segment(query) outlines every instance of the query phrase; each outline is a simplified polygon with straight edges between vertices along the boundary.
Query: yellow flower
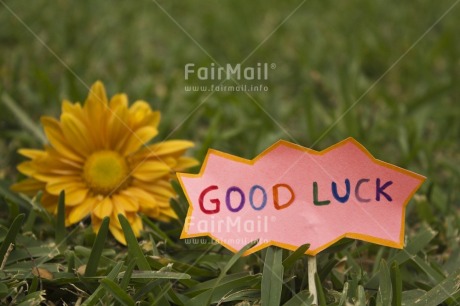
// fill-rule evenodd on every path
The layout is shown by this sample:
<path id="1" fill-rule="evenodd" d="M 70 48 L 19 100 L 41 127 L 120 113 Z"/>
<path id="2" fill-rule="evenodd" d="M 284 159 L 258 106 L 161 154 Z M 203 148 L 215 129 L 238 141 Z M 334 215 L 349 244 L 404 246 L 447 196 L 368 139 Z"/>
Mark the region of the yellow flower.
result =
<path id="1" fill-rule="evenodd" d="M 66 226 L 72 225 L 90 214 L 93 228 L 97 232 L 104 217 L 110 216 L 110 231 L 119 242 L 126 244 L 117 215 L 122 213 L 129 221 L 137 237 L 143 227 L 139 213 L 158 220 L 167 221 L 177 217 L 168 201 L 176 195 L 170 183 L 175 171 L 181 171 L 197 164 L 195 159 L 183 156 L 186 150 L 194 145 L 191 141 L 173 140 L 147 145 L 145 144 L 158 134 L 157 127 L 160 120 L 160 113 L 152 110 L 146 101 L 137 101 L 129 108 L 126 94 L 116 94 L 108 101 L 102 82 L 95 82 L 83 107 L 79 102 L 74 104 L 63 100 L 60 121 L 50 117 L 42 117 L 41 121 L 50 144 L 42 150 L 22 149 L 18 152 L 31 159 L 20 164 L 17 169 L 29 178 L 12 186 L 12 190 L 31 195 L 42 189 L 42 205 L 50 212 L 56 214 L 58 196 L 62 189 L 66 192 Z"/>

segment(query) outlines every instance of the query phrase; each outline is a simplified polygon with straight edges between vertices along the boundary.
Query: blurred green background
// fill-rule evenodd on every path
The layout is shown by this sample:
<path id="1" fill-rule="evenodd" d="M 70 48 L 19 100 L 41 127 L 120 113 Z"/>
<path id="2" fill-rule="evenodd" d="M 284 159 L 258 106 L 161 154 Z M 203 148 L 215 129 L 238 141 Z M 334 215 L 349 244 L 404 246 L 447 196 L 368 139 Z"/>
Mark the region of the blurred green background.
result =
<path id="1" fill-rule="evenodd" d="M 197 145 L 193 153 L 200 161 L 210 147 L 252 159 L 280 137 L 319 150 L 350 136 L 362 143 L 375 157 L 419 173 L 428 178 L 408 208 L 409 238 L 424 222 L 442 233 L 430 244 L 431 251 L 440 256 L 450 257 L 447 236 L 457 238 L 460 225 L 460 76 L 459 1 L 276 1 L 89 1 L 47 1 L 1 0 L 0 5 L 0 134 L 0 175 L 6 186 L 19 178 L 15 166 L 22 160 L 15 151 L 22 147 L 41 147 L 41 143 L 27 127 L 38 123 L 41 115 L 59 115 L 61 100 L 84 101 L 89 87 L 95 80 L 103 80 L 109 95 L 125 91 L 132 101 L 143 98 L 163 114 L 158 140 L 179 138 L 192 139 Z M 244 61 L 248 67 L 260 63 L 276 63 L 276 69 L 269 71 L 268 92 L 186 92 L 184 86 L 200 84 L 198 80 L 184 80 L 184 65 L 194 63 L 196 67 L 210 66 L 213 60 L 222 65 Z M 17 109 L 22 110 L 31 121 L 26 120 Z M 447 228 L 457 230 L 447 235 Z"/>
<path id="2" fill-rule="evenodd" d="M 458 85 L 460 74 L 458 27 L 460 8 L 454 7 L 442 20 L 438 20 L 454 2 L 450 1 L 406 3 L 386 1 L 307 2 L 243 1 L 160 2 L 146 1 L 57 1 L 50 3 L 43 1 L 5 1 L 0 10 L 0 86 L 36 123 L 42 114 L 58 115 L 62 99 L 84 101 L 90 84 L 99 79 L 104 82 L 109 93 L 127 92 L 131 100 L 145 99 L 163 113 L 160 139 L 185 137 L 198 142 L 197 153 L 201 157 L 209 146 L 251 158 L 280 137 L 306 146 L 322 149 L 350 135 L 363 143 L 376 157 L 422 173 L 430 179 L 426 184 L 438 183 L 445 187 L 444 194 L 455 196 L 453 189 L 459 178 L 460 89 Z M 184 64 L 193 63 L 198 67 L 211 65 L 212 61 L 208 54 L 222 65 L 239 63 L 249 55 L 244 65 L 254 66 L 258 63 L 276 63 L 276 69 L 269 71 L 268 92 L 250 94 L 254 100 L 244 93 L 218 92 L 185 92 L 184 86 L 199 83 L 192 80 L 184 80 Z M 14 175 L 17 147 L 40 145 L 2 103 L 1 107 L 2 165 L 4 176 Z"/>

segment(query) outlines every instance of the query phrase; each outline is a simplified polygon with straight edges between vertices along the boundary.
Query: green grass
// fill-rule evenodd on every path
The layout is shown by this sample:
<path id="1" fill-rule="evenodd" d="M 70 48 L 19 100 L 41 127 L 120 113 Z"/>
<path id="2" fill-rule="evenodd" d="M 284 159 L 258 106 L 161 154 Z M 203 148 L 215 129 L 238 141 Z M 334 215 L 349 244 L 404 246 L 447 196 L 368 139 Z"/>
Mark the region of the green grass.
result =
<path id="1" fill-rule="evenodd" d="M 218 245 L 188 244 L 179 239 L 182 220 L 168 224 L 148 223 L 140 243 L 123 248 L 110 237 L 96 237 L 86 222 L 55 235 L 60 222 L 42 210 L 36 202 L 23 199 L 8 191 L 8 186 L 21 178 L 14 167 L 23 159 L 15 152 L 21 147 L 41 147 L 42 139 L 38 124 L 40 115 L 59 115 L 61 100 L 83 101 L 91 84 L 98 79 L 104 82 L 109 93 L 126 92 L 131 100 L 144 99 L 163 112 L 158 140 L 180 138 L 194 140 L 197 145 L 193 153 L 201 161 L 209 147 L 251 159 L 279 138 L 320 150 L 349 136 L 354 137 L 378 158 L 424 175 L 428 178 L 407 209 L 406 246 L 404 251 L 352 241 L 318 255 L 318 276 L 321 298 L 327 305 L 399 305 L 457 305 L 460 301 L 459 285 L 460 247 L 460 86 L 460 42 L 458 36 L 460 5 L 456 5 L 442 20 L 438 20 L 456 1 L 307 1 L 277 28 L 302 1 L 212 1 L 158 2 L 194 40 L 184 33 L 154 1 L 16 1 L 0 1 L 0 192 L 0 304 L 38 305 L 42 299 L 58 303 L 134 305 L 138 300 L 143 305 L 185 305 L 213 303 L 250 305 L 274 297 L 287 305 L 309 305 L 305 255 L 282 267 L 291 252 L 270 249 L 240 259 Z M 197 80 L 184 81 L 184 65 L 210 66 L 214 60 L 221 64 L 242 62 L 250 65 L 264 62 L 277 64 L 266 83 L 270 90 L 266 93 L 186 92 L 183 86 L 199 84 Z M 182 196 L 175 207 L 184 211 L 189 207 Z M 263 269 L 267 258 L 276 270 Z M 105 241 L 104 245 L 93 248 L 94 241 Z M 83 272 L 91 257 L 90 273 Z"/>

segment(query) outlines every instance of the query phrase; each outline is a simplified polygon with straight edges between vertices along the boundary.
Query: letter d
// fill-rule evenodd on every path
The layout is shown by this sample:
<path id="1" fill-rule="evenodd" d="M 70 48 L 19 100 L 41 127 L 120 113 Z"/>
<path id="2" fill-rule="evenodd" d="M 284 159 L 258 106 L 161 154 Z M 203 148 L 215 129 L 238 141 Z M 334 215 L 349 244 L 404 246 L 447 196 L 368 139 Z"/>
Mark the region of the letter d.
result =
<path id="1" fill-rule="evenodd" d="M 273 196 L 274 206 L 277 210 L 280 210 L 286 208 L 291 205 L 295 198 L 294 192 L 290 186 L 286 184 L 277 184 L 272 187 L 273 192 Z M 285 188 L 289 191 L 291 196 L 289 200 L 286 203 L 282 204 L 279 203 L 279 191 L 278 191 L 280 187 L 284 187 Z"/>

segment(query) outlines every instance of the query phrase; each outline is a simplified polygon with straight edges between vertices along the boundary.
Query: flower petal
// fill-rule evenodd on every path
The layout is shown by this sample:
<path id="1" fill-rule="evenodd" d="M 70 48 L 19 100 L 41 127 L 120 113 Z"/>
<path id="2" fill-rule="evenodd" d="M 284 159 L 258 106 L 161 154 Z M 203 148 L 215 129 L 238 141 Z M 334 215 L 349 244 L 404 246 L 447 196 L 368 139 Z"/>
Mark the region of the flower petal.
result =
<path id="1" fill-rule="evenodd" d="M 181 153 L 188 149 L 193 147 L 194 143 L 190 141 L 182 140 L 168 140 L 170 141 L 165 141 L 149 146 L 149 149 L 153 151 L 155 154 L 159 156 L 173 154 L 177 153 Z"/>
<path id="2" fill-rule="evenodd" d="M 127 245 L 126 239 L 122 230 L 113 225 L 109 225 L 109 229 L 112 234 L 117 241 L 124 245 Z"/>
<path id="3" fill-rule="evenodd" d="M 186 150 L 194 146 L 193 142 L 182 140 L 168 140 L 170 141 L 165 141 L 158 143 L 150 145 L 137 153 L 133 156 L 137 160 L 143 160 L 146 158 L 154 158 L 163 159 L 167 155 L 173 155 L 174 157 L 178 157 L 183 154 L 184 154 Z"/>
<path id="4" fill-rule="evenodd" d="M 99 218 L 93 214 L 91 214 L 91 224 L 94 232 L 97 234 L 100 228 L 102 223 L 102 219 Z M 96 198 L 96 203 L 100 200 Z"/>
<path id="5" fill-rule="evenodd" d="M 157 196 L 169 199 L 170 198 L 174 197 L 176 194 L 172 187 L 171 187 L 170 183 L 164 180 L 158 180 L 154 182 L 156 183 L 148 183 L 138 180 L 133 180 L 132 185 L 136 187 L 138 187 L 147 191 L 157 197 Z M 167 184 L 163 184 L 164 181 Z"/>
<path id="6" fill-rule="evenodd" d="M 168 217 L 176 219 L 178 218 L 177 215 L 171 207 L 170 207 L 166 209 L 161 209 L 160 213 L 162 214 L 160 215 L 164 215 Z"/>
<path id="7" fill-rule="evenodd" d="M 65 190 L 65 201 L 66 205 L 71 206 L 78 205 L 84 201 L 89 191 L 86 185 L 79 179 L 81 178 L 72 179 L 72 177 L 64 177 L 59 180 L 54 181 L 46 185 L 46 191 L 51 194 L 58 196 L 62 190 Z"/>
<path id="8" fill-rule="evenodd" d="M 139 208 L 139 203 L 134 198 L 122 195 L 123 194 L 112 195 L 112 200 L 115 206 L 120 207 L 122 207 L 124 211 L 131 212 L 137 212 Z"/>
<path id="9" fill-rule="evenodd" d="M 35 173 L 28 174 L 39 180 L 48 182 L 56 177 L 67 177 L 71 176 L 75 177 L 77 176 L 81 176 L 81 167 L 78 168 L 73 165 L 61 162 L 60 159 L 53 158 L 50 156 L 46 156 L 45 158 L 41 158 L 37 160 L 33 160 L 31 166 L 35 169 Z"/>
<path id="10" fill-rule="evenodd" d="M 140 180 L 150 182 L 155 180 L 168 174 L 171 170 L 169 166 L 161 162 L 157 161 L 146 161 L 138 165 L 133 171 L 132 176 Z"/>
<path id="11" fill-rule="evenodd" d="M 96 147 L 102 148 L 105 146 L 107 127 L 106 120 L 107 122 L 108 104 L 105 88 L 101 81 L 96 81 L 92 86 L 89 93 L 88 97 L 85 102 L 84 106 L 87 116 L 89 122 L 96 133 L 91 134 L 95 143 Z"/>
<path id="12" fill-rule="evenodd" d="M 127 108 L 128 106 L 128 98 L 126 94 L 117 94 L 113 96 L 110 101 L 110 109 L 114 111 L 120 107 Z"/>
<path id="13" fill-rule="evenodd" d="M 10 189 L 16 192 L 20 192 L 25 194 L 29 196 L 34 196 L 38 191 L 43 189 L 45 187 L 45 183 L 44 183 L 32 178 L 28 178 L 26 179 L 10 186 Z"/>
<path id="14" fill-rule="evenodd" d="M 128 214 L 128 219 L 135 235 L 137 237 L 139 237 L 140 236 L 140 232 L 142 229 L 143 228 L 142 223 L 142 219 L 140 218 L 138 214 Z"/>
<path id="15" fill-rule="evenodd" d="M 78 162 L 68 159 L 61 155 L 58 151 L 51 147 L 47 146 L 46 148 L 47 158 L 56 162 L 59 164 L 59 168 L 63 168 L 69 170 L 71 169 L 81 171 L 83 167 L 83 163 Z"/>
<path id="16" fill-rule="evenodd" d="M 109 216 L 112 214 L 113 206 L 113 204 L 110 198 L 108 197 L 101 199 L 101 197 L 98 197 L 98 202 L 95 207 L 94 206 L 93 212 L 99 219 L 103 219 L 104 217 Z"/>
<path id="17" fill-rule="evenodd" d="M 165 215 L 161 214 L 155 217 L 155 219 L 159 221 L 166 222 L 170 222 L 171 220 L 171 218 Z"/>
<path id="18" fill-rule="evenodd" d="M 56 119 L 49 117 L 42 117 L 41 120 L 46 135 L 52 146 L 62 155 L 66 158 L 82 163 L 84 162 L 83 156 L 81 156 L 69 146 L 61 129 L 60 124 Z"/>
<path id="19" fill-rule="evenodd" d="M 119 202 L 113 201 L 112 201 L 114 205 L 113 206 L 112 217 L 111 215 L 110 223 L 112 226 L 116 226 L 117 228 L 122 229 L 121 224 L 119 221 L 119 218 L 118 218 L 120 214 L 126 217 L 126 213 L 124 209 L 120 204 L 119 206 Z"/>
<path id="20" fill-rule="evenodd" d="M 137 151 L 140 147 L 145 145 L 153 138 L 158 134 L 158 130 L 156 128 L 149 126 L 145 126 L 134 131 L 127 139 L 123 147 L 122 151 L 125 156 L 133 153 Z"/>
<path id="21" fill-rule="evenodd" d="M 61 128 L 63 133 L 67 139 L 73 143 L 73 147 L 77 151 L 84 156 L 88 156 L 94 149 L 94 147 L 89 140 L 89 132 L 83 122 L 82 122 L 73 115 L 69 113 L 63 113 L 61 116 Z"/>
<path id="22" fill-rule="evenodd" d="M 183 156 L 185 157 L 180 157 L 177 159 L 177 163 L 174 169 L 176 171 L 182 171 L 195 166 L 199 165 L 199 162 L 195 159 L 191 157 L 189 157 Z"/>
<path id="23" fill-rule="evenodd" d="M 71 206 L 77 205 L 81 203 L 85 200 L 87 196 L 89 191 L 88 189 L 84 187 L 84 188 L 75 189 L 67 191 L 66 189 L 65 200 L 66 205 Z"/>
<path id="24" fill-rule="evenodd" d="M 109 114 L 108 125 L 108 147 L 119 152 L 122 149 L 123 145 L 130 136 L 132 131 L 129 125 L 129 116 L 128 112 L 127 103 L 119 102 L 113 102 L 114 106 L 113 111 Z"/>
<path id="25" fill-rule="evenodd" d="M 88 197 L 90 198 L 86 198 L 83 202 L 78 205 L 74 206 L 70 211 L 68 218 L 69 223 L 72 224 L 78 222 L 90 214 L 97 200 L 95 197 Z"/>
<path id="26" fill-rule="evenodd" d="M 20 149 L 19 148 L 18 153 L 26 157 L 33 159 L 44 157 L 46 154 L 46 152 L 42 150 L 30 149 Z"/>
<path id="27" fill-rule="evenodd" d="M 131 197 L 138 200 L 140 211 L 151 217 L 155 217 L 160 213 L 159 208 L 153 195 L 139 188 L 134 187 L 130 187 L 120 192 L 120 193 L 128 197 Z"/>
<path id="28" fill-rule="evenodd" d="M 130 117 L 130 125 L 135 129 L 136 129 L 142 126 L 150 126 L 156 128 L 158 125 L 161 117 L 160 112 L 155 112 L 151 109 L 149 104 L 145 101 L 141 100 L 136 100 L 133 104 L 129 109 Z"/>
<path id="29" fill-rule="evenodd" d="M 30 176 L 34 175 L 37 171 L 33 165 L 33 162 L 31 161 L 27 161 L 20 163 L 17 167 L 18 171 L 25 175 Z"/>
<path id="30" fill-rule="evenodd" d="M 86 117 L 86 116 L 80 103 L 73 103 L 67 100 L 63 100 L 61 108 L 62 109 L 62 113 L 68 113 L 74 116 L 79 120 L 84 123 L 87 122 Z"/>
<path id="31" fill-rule="evenodd" d="M 58 202 L 58 197 L 50 194 L 45 191 L 42 195 L 40 200 L 43 207 L 49 212 L 55 214 L 57 214 Z"/>
<path id="32" fill-rule="evenodd" d="M 75 176 L 56 176 L 56 180 L 54 180 L 46 185 L 46 189 L 50 194 L 59 195 L 59 193 L 63 190 L 69 189 L 85 188 L 86 186 L 81 179 L 81 177 Z"/>
<path id="33" fill-rule="evenodd" d="M 87 113 L 91 123 L 94 118 L 96 120 L 101 114 L 105 112 L 105 111 L 108 106 L 108 100 L 106 94 L 105 88 L 102 82 L 96 81 L 90 89 L 89 94 L 86 100 L 84 105 L 84 109 Z"/>

